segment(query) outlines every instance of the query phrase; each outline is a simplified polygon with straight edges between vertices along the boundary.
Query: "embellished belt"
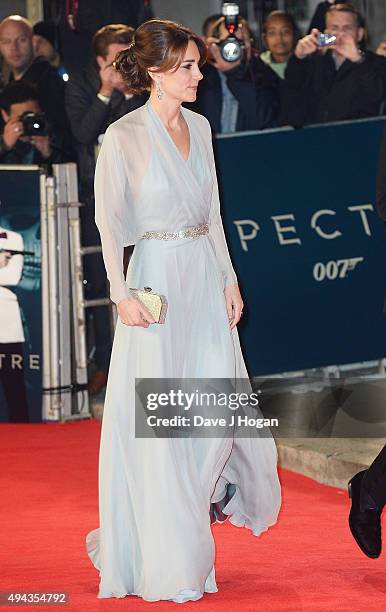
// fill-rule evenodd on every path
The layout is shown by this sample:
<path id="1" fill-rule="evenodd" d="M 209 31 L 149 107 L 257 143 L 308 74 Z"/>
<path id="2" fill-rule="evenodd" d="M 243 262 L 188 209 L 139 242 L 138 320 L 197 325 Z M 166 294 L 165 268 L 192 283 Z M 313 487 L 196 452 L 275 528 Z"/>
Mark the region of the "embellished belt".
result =
<path id="1" fill-rule="evenodd" d="M 175 232 L 161 231 L 148 231 L 143 234 L 142 239 L 172 240 L 178 240 L 176 239 L 195 237 L 208 234 L 209 232 L 209 224 L 204 224 L 189 228 Z"/>

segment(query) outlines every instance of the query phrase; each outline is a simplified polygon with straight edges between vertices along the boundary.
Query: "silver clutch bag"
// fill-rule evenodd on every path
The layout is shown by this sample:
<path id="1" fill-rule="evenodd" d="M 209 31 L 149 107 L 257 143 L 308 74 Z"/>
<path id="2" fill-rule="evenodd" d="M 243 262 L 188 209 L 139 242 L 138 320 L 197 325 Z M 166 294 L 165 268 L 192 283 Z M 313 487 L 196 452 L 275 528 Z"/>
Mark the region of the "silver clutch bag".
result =
<path id="1" fill-rule="evenodd" d="M 165 320 L 168 304 L 165 296 L 157 293 L 153 292 L 151 287 L 144 287 L 143 290 L 134 288 L 130 288 L 131 295 L 141 301 L 150 313 L 154 319 L 156 323 L 163 324 Z"/>

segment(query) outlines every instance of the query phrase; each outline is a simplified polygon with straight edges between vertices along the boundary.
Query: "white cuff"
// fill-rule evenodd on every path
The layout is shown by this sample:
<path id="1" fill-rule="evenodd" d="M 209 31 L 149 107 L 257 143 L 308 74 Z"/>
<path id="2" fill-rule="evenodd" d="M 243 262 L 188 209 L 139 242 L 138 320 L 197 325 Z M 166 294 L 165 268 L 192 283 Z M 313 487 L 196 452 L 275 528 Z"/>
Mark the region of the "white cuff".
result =
<path id="1" fill-rule="evenodd" d="M 111 98 L 110 96 L 106 96 L 100 93 L 97 93 L 97 97 L 105 104 L 109 104 Z"/>

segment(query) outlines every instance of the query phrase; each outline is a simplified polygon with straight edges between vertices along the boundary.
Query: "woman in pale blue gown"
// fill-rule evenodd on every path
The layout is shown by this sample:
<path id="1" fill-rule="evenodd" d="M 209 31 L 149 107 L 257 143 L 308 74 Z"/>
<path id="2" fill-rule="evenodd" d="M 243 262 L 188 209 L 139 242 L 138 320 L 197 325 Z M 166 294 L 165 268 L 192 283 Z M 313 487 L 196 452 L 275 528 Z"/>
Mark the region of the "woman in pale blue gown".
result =
<path id="1" fill-rule="evenodd" d="M 148 601 L 168 600 L 183 603 L 217 591 L 214 566 L 215 552 L 210 519 L 228 517 L 234 525 L 248 528 L 256 536 L 276 522 L 280 504 L 276 447 L 271 436 L 222 437 L 140 438 L 135 436 L 135 378 L 210 378 L 248 379 L 236 327 L 242 313 L 243 304 L 223 233 L 210 129 L 207 119 L 180 106 L 182 102 L 194 102 L 206 50 L 201 40 L 188 29 L 168 21 L 152 20 L 137 28 L 132 45 L 118 57 L 117 65 L 133 93 L 151 91 L 148 103 L 123 117 L 107 129 L 98 159 L 95 180 L 96 215 L 112 299 L 117 305 L 118 315 L 105 400 L 99 456 L 99 527 L 87 534 L 87 552 L 100 574 L 99 598 L 137 595 Z M 167 297 L 168 307 L 165 324 L 156 324 L 140 301 L 129 290 L 146 286 Z M 122 269 L 123 247 L 136 244 L 125 280 Z"/>

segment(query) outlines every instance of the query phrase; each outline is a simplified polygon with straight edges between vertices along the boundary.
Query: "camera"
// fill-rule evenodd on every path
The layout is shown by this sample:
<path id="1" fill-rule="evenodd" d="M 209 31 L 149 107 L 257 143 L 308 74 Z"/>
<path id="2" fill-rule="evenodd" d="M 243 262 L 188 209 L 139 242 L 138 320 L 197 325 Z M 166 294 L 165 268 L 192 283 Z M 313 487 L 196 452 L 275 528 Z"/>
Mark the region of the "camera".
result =
<path id="1" fill-rule="evenodd" d="M 235 62 L 241 59 L 244 54 L 244 44 L 235 35 L 239 25 L 239 8 L 238 3 L 230 2 L 228 3 L 224 3 L 222 7 L 222 14 L 225 19 L 225 26 L 229 33 L 229 36 L 218 44 L 222 58 L 228 62 Z"/>
<path id="2" fill-rule="evenodd" d="M 24 134 L 26 136 L 46 136 L 48 133 L 48 126 L 46 118 L 44 113 L 34 113 L 30 111 L 26 111 L 21 115 L 20 120 L 23 126 Z"/>
<path id="3" fill-rule="evenodd" d="M 320 46 L 322 47 L 335 44 L 336 40 L 336 36 L 332 34 L 324 33 L 319 33 L 317 36 L 317 40 Z"/>

